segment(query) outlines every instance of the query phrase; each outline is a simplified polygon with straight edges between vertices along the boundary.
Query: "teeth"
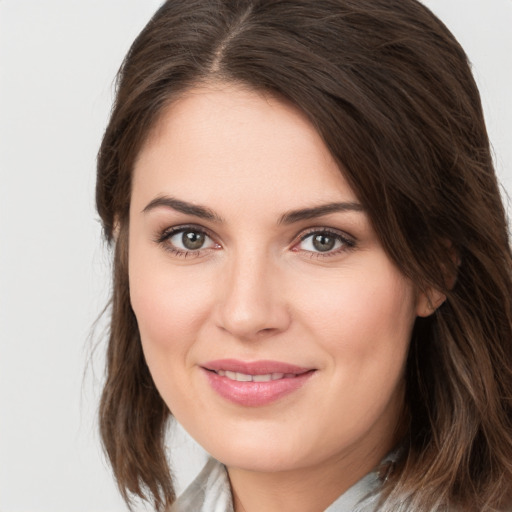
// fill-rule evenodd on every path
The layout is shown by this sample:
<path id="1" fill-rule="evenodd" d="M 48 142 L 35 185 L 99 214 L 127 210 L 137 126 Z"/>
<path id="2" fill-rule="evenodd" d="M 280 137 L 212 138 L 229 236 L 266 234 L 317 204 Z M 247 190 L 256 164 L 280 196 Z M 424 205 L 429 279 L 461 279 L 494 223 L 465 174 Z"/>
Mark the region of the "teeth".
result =
<path id="1" fill-rule="evenodd" d="M 250 375 L 248 375 L 236 372 L 226 371 L 225 376 L 231 380 L 234 380 L 242 382 L 247 382 L 252 380 Z"/>
<path id="2" fill-rule="evenodd" d="M 252 381 L 257 382 L 267 382 L 272 380 L 272 374 L 267 374 L 263 375 L 253 375 L 252 377 Z"/>
<path id="3" fill-rule="evenodd" d="M 222 370 L 218 370 L 216 373 L 220 376 L 225 377 L 231 380 L 242 382 L 266 382 L 281 379 L 285 377 L 288 378 L 295 377 L 295 374 L 274 373 L 268 374 L 256 375 L 252 375 L 236 372 Z"/>

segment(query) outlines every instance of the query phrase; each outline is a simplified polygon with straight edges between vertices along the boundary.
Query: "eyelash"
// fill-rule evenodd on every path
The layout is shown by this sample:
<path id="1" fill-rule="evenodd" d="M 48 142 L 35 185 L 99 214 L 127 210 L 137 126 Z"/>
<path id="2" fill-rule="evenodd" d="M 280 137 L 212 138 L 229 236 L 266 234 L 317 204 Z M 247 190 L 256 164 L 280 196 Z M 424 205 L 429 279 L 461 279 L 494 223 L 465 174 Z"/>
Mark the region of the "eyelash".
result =
<path id="1" fill-rule="evenodd" d="M 184 226 L 178 226 L 166 229 L 156 237 L 155 242 L 162 246 L 167 251 L 176 256 L 185 258 L 202 256 L 207 251 L 222 247 L 214 241 L 214 238 L 208 231 L 201 227 L 192 225 L 186 225 Z M 324 258 L 334 256 L 344 252 L 352 250 L 356 247 L 356 243 L 354 239 L 339 231 L 324 227 L 320 228 L 311 228 L 299 236 L 297 241 L 293 242 L 291 251 L 307 253 L 312 258 Z M 188 232 L 208 237 L 215 246 L 203 248 L 186 250 L 177 247 L 169 241 L 173 236 Z M 316 251 L 300 249 L 299 245 L 315 235 L 322 235 L 334 239 L 335 243 L 339 243 L 341 246 L 333 250 L 323 251 Z"/>
<path id="2" fill-rule="evenodd" d="M 166 229 L 156 238 L 155 242 L 163 246 L 165 250 L 176 256 L 185 258 L 190 257 L 198 257 L 203 255 L 204 251 L 220 248 L 220 245 L 215 242 L 209 232 L 203 228 L 192 225 L 186 225 L 184 226 L 178 226 Z M 174 236 L 181 233 L 185 233 L 188 232 L 203 235 L 208 238 L 214 243 L 216 247 L 200 248 L 197 250 L 188 250 L 180 249 L 170 242 L 170 239 Z"/>
<path id="3" fill-rule="evenodd" d="M 302 252 L 308 253 L 311 258 L 325 258 L 338 255 L 344 252 L 352 250 L 356 247 L 356 242 L 353 238 L 342 232 L 328 228 L 321 227 L 323 228 L 312 228 L 306 231 L 306 233 L 300 235 L 299 241 L 294 244 L 292 250 L 301 251 L 301 249 L 297 248 L 298 245 L 308 239 L 316 235 L 326 236 L 334 239 L 335 243 L 338 242 L 342 245 L 336 249 L 323 252 L 321 251 L 314 251 L 302 250 Z"/>

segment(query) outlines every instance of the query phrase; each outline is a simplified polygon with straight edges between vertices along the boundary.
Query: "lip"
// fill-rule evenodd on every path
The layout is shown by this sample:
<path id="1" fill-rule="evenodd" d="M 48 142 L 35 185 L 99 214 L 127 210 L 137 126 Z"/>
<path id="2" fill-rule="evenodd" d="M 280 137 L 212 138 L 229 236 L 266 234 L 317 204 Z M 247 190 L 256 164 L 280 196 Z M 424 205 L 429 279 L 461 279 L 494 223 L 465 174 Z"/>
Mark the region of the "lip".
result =
<path id="1" fill-rule="evenodd" d="M 222 370 L 248 374 L 249 375 L 259 375 L 273 373 L 293 374 L 298 375 L 306 372 L 312 370 L 312 368 L 307 368 L 287 363 L 269 360 L 263 360 L 250 362 L 246 362 L 234 359 L 222 359 L 208 362 L 202 365 L 202 367 L 208 370 L 217 371 Z"/>
<path id="2" fill-rule="evenodd" d="M 264 406 L 280 399 L 300 389 L 315 372 L 315 368 L 307 368 L 282 362 L 266 360 L 248 362 L 232 359 L 222 359 L 208 362 L 200 366 L 206 376 L 212 389 L 222 397 L 236 404 L 248 407 Z M 242 373 L 249 375 L 262 375 L 282 372 L 285 376 L 276 380 L 257 382 L 252 381 L 242 382 L 230 379 L 215 373 L 219 371 L 226 371 Z"/>

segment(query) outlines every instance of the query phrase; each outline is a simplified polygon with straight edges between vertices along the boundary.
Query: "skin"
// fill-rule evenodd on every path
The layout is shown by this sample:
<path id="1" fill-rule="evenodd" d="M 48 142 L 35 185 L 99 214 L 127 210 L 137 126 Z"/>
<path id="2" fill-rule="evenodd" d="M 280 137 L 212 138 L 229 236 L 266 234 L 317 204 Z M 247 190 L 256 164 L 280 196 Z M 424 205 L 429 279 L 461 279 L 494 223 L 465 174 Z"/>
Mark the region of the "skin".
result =
<path id="1" fill-rule="evenodd" d="M 134 171 L 129 227 L 129 273 L 132 306 L 138 321 L 145 357 L 157 387 L 175 417 L 204 448 L 227 466 L 237 511 L 321 511 L 370 470 L 395 446 L 398 418 L 403 408 L 404 368 L 413 324 L 417 316 L 429 314 L 428 300 L 396 268 L 384 250 L 358 200 L 315 129 L 300 111 L 282 100 L 233 85 L 217 84 L 192 90 L 168 107 L 139 154 Z M 232 357 L 243 361 L 276 360 L 316 370 L 301 388 L 270 404 L 252 408 L 232 403 L 214 392 L 201 367 L 207 361 Z M 182 246 L 182 233 L 169 235 L 169 229 L 185 225 L 193 233 L 208 232 L 201 249 L 175 253 Z M 350 203 L 351 208 L 306 218 L 282 218 L 290 212 L 332 203 Z M 153 201 L 166 196 L 207 209 L 214 217 L 207 219 Z M 340 236 L 332 250 L 318 252 L 309 233 L 327 230 L 327 236 Z"/>

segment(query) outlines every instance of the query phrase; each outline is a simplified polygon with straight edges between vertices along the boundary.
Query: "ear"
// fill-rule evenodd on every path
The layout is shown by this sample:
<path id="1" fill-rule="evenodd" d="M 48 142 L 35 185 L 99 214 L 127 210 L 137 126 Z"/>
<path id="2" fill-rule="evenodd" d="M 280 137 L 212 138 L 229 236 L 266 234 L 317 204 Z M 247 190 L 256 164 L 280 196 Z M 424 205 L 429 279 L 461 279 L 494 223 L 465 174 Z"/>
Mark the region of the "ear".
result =
<path id="1" fill-rule="evenodd" d="M 444 302 L 446 298 L 445 294 L 435 289 L 431 288 L 423 292 L 419 292 L 418 295 L 416 305 L 416 312 L 417 316 L 422 317 L 427 317 L 434 313 Z"/>
<path id="2" fill-rule="evenodd" d="M 115 243 L 117 243 L 119 236 L 120 228 L 120 224 L 119 217 L 117 214 L 114 218 L 114 220 L 112 232 L 112 236 Z"/>
<path id="3" fill-rule="evenodd" d="M 435 288 L 431 287 L 422 291 L 418 291 L 416 314 L 420 317 L 427 317 L 434 313 L 446 300 L 446 295 L 442 292 Z M 454 247 L 451 241 L 446 239 L 441 241 L 443 248 L 447 251 L 445 258 L 449 263 L 442 267 L 445 283 L 448 290 L 452 290 L 456 283 L 458 271 L 461 263 L 459 254 Z"/>

